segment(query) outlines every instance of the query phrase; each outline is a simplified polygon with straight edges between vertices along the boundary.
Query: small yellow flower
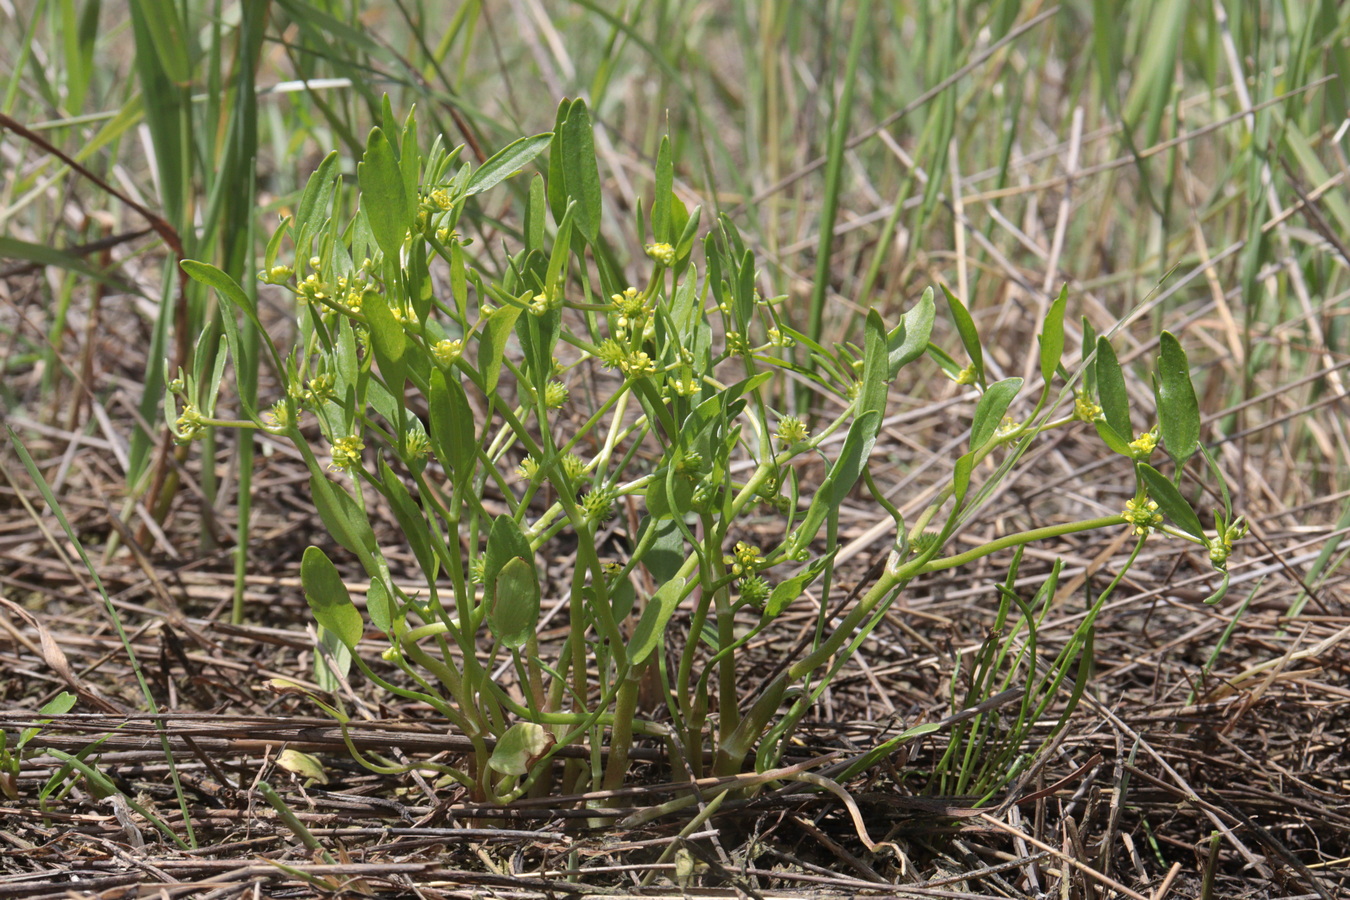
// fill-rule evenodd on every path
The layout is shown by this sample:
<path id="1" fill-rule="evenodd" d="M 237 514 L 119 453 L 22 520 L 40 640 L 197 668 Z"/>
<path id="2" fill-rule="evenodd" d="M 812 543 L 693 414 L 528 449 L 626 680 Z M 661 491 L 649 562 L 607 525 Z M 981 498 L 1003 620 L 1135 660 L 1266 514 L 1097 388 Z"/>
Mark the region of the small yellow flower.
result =
<path id="1" fill-rule="evenodd" d="M 1074 410 L 1074 418 L 1086 422 L 1093 422 L 1104 413 L 1101 406 L 1093 401 L 1085 392 L 1081 390 L 1075 393 Z"/>
<path id="2" fill-rule="evenodd" d="M 1129 444 L 1134 460 L 1147 460 L 1157 446 L 1157 434 L 1151 430 L 1140 434 Z"/>
<path id="3" fill-rule="evenodd" d="M 647 353 L 643 351 L 635 351 L 629 354 L 619 365 L 620 370 L 627 376 L 633 378 L 654 374 L 657 366 Z"/>
<path id="4" fill-rule="evenodd" d="M 192 404 L 186 404 L 182 413 L 177 419 L 175 425 L 175 440 L 179 443 L 189 443 L 202 437 L 206 430 L 206 426 L 198 409 Z"/>
<path id="5" fill-rule="evenodd" d="M 457 340 L 444 339 L 437 342 L 432 349 L 433 354 L 437 362 L 443 366 L 449 366 L 459 359 L 463 351 L 463 341 Z"/>
<path id="6" fill-rule="evenodd" d="M 1157 512 L 1158 508 L 1157 502 L 1147 498 L 1140 501 L 1133 498 L 1126 501 L 1126 508 L 1121 514 L 1124 519 L 1133 526 L 1134 533 L 1138 536 L 1144 536 L 1150 533 L 1163 522 L 1163 516 Z"/>
<path id="7" fill-rule="evenodd" d="M 537 475 L 539 470 L 537 462 L 530 456 L 526 455 L 521 461 L 515 471 L 521 477 L 527 480 L 533 480 Z"/>
<path id="8" fill-rule="evenodd" d="M 973 361 L 960 371 L 954 379 L 957 384 L 962 385 L 971 385 L 977 383 L 977 371 Z"/>
<path id="9" fill-rule="evenodd" d="M 364 448 L 364 442 L 358 434 L 346 437 L 340 438 L 334 443 L 332 451 L 332 466 L 335 470 L 352 469 L 360 465 Z"/>
<path id="10" fill-rule="evenodd" d="M 668 243 L 661 242 L 651 244 L 646 247 L 646 252 L 648 256 L 662 265 L 668 267 L 672 266 L 675 260 L 675 249 Z"/>

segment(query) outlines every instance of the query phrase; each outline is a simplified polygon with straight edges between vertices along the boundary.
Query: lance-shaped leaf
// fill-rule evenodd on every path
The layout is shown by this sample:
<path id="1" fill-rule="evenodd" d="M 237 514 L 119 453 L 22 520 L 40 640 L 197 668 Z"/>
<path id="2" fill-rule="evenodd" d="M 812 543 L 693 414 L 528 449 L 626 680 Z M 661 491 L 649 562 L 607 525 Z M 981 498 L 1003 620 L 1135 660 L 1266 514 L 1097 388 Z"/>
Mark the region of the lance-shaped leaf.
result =
<path id="1" fill-rule="evenodd" d="M 1108 340 L 1104 336 L 1098 338 L 1094 367 L 1099 399 L 1106 422 L 1116 434 L 1128 441 L 1132 439 L 1132 428 L 1129 410 L 1129 401 L 1122 370 L 1115 352 Z"/>
<path id="2" fill-rule="evenodd" d="M 1178 473 L 1198 448 L 1201 420 L 1186 353 L 1172 334 L 1164 331 L 1160 338 L 1159 376 L 1157 401 L 1159 422 L 1164 448 L 1176 464 Z"/>
<path id="3" fill-rule="evenodd" d="M 483 337 L 479 340 L 478 355 L 479 368 L 484 382 L 484 390 L 490 394 L 495 391 L 500 378 L 506 346 L 516 322 L 522 311 L 521 307 L 514 305 L 505 305 L 496 309 L 488 321 Z M 521 303 L 529 302 L 529 297 L 522 294 Z"/>
<path id="4" fill-rule="evenodd" d="M 470 176 L 465 195 L 474 195 L 488 190 L 520 171 L 548 147 L 552 138 L 552 132 L 517 139 L 492 156 Z"/>
<path id="5" fill-rule="evenodd" d="M 859 414 L 874 411 L 878 413 L 877 428 L 885 414 L 889 382 L 889 359 L 887 335 L 880 315 L 873 309 L 868 312 L 864 326 L 864 349 L 862 379 L 862 389 L 858 409 Z"/>
<path id="6" fill-rule="evenodd" d="M 358 168 L 358 180 L 362 195 L 361 204 L 375 240 L 388 259 L 396 262 L 415 209 L 415 198 L 408 197 L 396 152 L 383 130 L 377 126 L 370 132 L 366 149 Z"/>
<path id="7" fill-rule="evenodd" d="M 384 296 L 374 290 L 366 290 L 361 297 L 361 309 L 369 326 L 373 352 L 389 390 L 401 406 L 407 367 L 405 357 L 407 345 L 407 338 L 400 324 L 394 317 Z"/>
<path id="8" fill-rule="evenodd" d="M 1139 463 L 1138 468 L 1152 499 L 1156 501 L 1162 514 L 1183 531 L 1203 541 L 1206 540 L 1203 526 L 1191 505 L 1184 499 L 1175 485 L 1164 475 L 1146 463 Z"/>
<path id="9" fill-rule="evenodd" d="M 649 600 L 640 617 L 628 645 L 628 661 L 631 667 L 635 667 L 643 663 L 655 648 L 681 598 L 686 583 L 684 578 L 677 577 L 663 585 Z"/>
<path id="10" fill-rule="evenodd" d="M 815 581 L 835 554 L 835 550 L 817 559 L 803 571 L 775 585 L 766 604 L 761 618 L 762 622 L 778 617 L 789 605 L 800 597 L 811 583 Z"/>
<path id="11" fill-rule="evenodd" d="M 465 393 L 457 378 L 452 375 L 449 379 L 438 369 L 433 369 L 429 379 L 428 405 L 429 411 L 429 437 L 433 452 L 442 466 L 452 473 L 454 485 L 461 487 L 468 482 L 475 470 L 477 443 L 474 418 Z"/>
<path id="12" fill-rule="evenodd" d="M 873 409 L 854 419 L 838 456 L 822 483 L 793 539 L 795 550 L 805 549 L 814 538 L 830 510 L 838 507 L 855 484 L 867 462 L 876 439 L 880 415 Z"/>
<path id="13" fill-rule="evenodd" d="M 974 367 L 977 384 L 985 385 L 985 371 L 981 341 L 974 321 L 966 307 L 946 286 L 941 286 L 948 301 L 953 320 L 963 345 Z"/>
<path id="14" fill-rule="evenodd" d="M 673 233 L 671 218 L 673 176 L 673 162 L 669 136 L 663 136 L 658 151 L 654 179 L 655 190 L 651 210 L 653 241 L 674 244 L 678 236 Z"/>
<path id="15" fill-rule="evenodd" d="M 1054 374 L 1062 356 L 1065 339 L 1064 332 L 1064 319 L 1067 302 L 1067 284 L 1065 284 L 1056 300 L 1052 303 L 1047 315 L 1040 338 L 1040 368 L 1044 385 L 1041 397 L 1047 397 Z"/>
<path id="16" fill-rule="evenodd" d="M 434 582 L 439 568 L 439 560 L 433 549 L 433 536 L 429 525 L 422 511 L 413 500 L 409 492 L 397 475 L 382 458 L 379 463 L 379 489 L 390 502 L 392 510 L 402 532 L 422 571 L 430 582 Z"/>
<path id="17" fill-rule="evenodd" d="M 581 233 L 592 243 L 598 236 L 601 217 L 601 192 L 592 125 L 585 102 L 579 99 L 572 102 L 561 133 L 562 169 L 567 196 L 578 202 L 577 223 Z"/>
<path id="18" fill-rule="evenodd" d="M 372 568 L 373 555 L 377 548 L 376 540 L 366 515 L 354 499 L 340 486 L 322 476 L 312 475 L 310 481 L 311 496 L 327 530 L 345 549 L 357 555 L 368 570 Z"/>

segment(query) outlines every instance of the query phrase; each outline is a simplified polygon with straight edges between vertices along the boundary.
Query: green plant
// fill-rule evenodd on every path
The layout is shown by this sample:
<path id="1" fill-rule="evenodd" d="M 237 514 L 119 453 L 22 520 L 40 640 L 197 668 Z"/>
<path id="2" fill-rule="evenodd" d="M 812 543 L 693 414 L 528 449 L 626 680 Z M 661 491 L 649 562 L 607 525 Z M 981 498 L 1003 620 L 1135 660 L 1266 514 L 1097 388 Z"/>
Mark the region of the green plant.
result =
<path id="1" fill-rule="evenodd" d="M 314 501 L 333 538 L 361 563 L 369 579 L 364 617 L 323 549 L 306 549 L 300 574 L 332 667 L 356 666 L 382 690 L 427 705 L 472 740 L 468 767 L 433 766 L 483 798 L 503 803 L 560 777 L 562 790 L 614 789 L 623 784 L 638 735 L 666 742 L 674 762 L 692 776 L 772 770 L 792 732 L 896 598 L 915 578 L 1032 542 L 1099 528 L 1133 527 L 1138 550 L 1157 531 L 1205 545 L 1220 569 L 1242 527 L 1226 508 L 1211 538 L 1175 483 L 1146 463 L 1160 440 L 1175 464 L 1175 480 L 1199 446 L 1199 414 L 1184 352 L 1165 332 L 1158 374 L 1159 425 L 1133 439 L 1123 371 L 1106 340 L 1085 334 L 1085 387 L 1061 365 L 1067 290 L 1051 305 L 1040 335 L 1038 392 L 1019 423 L 1008 417 L 1024 379 L 990 382 L 974 320 L 957 297 L 946 295 L 968 362 L 963 365 L 929 342 L 938 309 L 931 289 L 890 328 L 876 309 L 866 314 L 862 345 L 826 347 L 781 319 L 777 300 L 757 294 L 755 257 L 727 217 L 698 242 L 699 215 L 674 196 L 671 145 L 660 144 L 650 213 L 637 209 L 644 275 L 631 285 L 600 238 L 603 204 L 587 106 L 563 102 L 552 133 L 519 139 L 475 169 L 440 143 L 420 152 L 414 116 L 371 130 L 357 173 L 360 212 L 348 223 L 333 211 L 340 186 L 336 154 L 326 159 L 268 245 L 261 280 L 296 294 L 300 336 L 293 350 L 263 344 L 284 393 L 266 413 L 239 395 L 240 419 L 216 416 L 221 367 L 182 373 L 172 385 L 180 440 L 191 440 L 215 425 L 264 430 L 292 441 L 308 465 Z M 1028 530 L 947 557 L 940 554 L 1038 435 L 1091 421 L 1110 448 L 1133 460 L 1134 494 L 1123 513 Z M 978 396 L 967 445 L 949 482 L 911 524 L 865 478 L 896 375 L 925 354 Z M 739 687 L 745 648 L 817 580 L 828 597 L 839 505 L 861 481 L 896 522 L 896 545 L 880 574 L 829 630 L 823 614 L 812 642 L 750 698 Z M 515 250 L 498 260 L 457 231 L 468 206 L 548 149 L 547 179 L 532 177 Z M 575 545 L 576 561 L 561 587 L 570 632 L 559 647 L 543 646 L 537 634 L 546 589 L 535 554 L 555 540 Z M 390 509 L 423 574 L 415 588 L 395 582 L 370 522 L 376 497 Z M 231 277 L 209 264 L 185 259 L 184 271 L 217 290 L 262 334 L 254 301 Z M 638 526 L 615 560 L 600 551 L 605 522 L 620 509 Z M 742 523 L 768 509 L 782 527 L 777 544 L 762 548 L 743 540 Z M 259 362 L 228 315 L 224 334 L 237 369 L 256 371 Z M 790 378 L 824 398 L 811 423 L 791 412 Z M 1079 651 L 1067 650 L 1028 710 L 1045 709 Z M 356 652 L 369 623 L 380 636 L 386 669 Z M 797 463 L 823 460 L 826 474 L 808 496 Z M 326 466 L 302 430 L 313 422 L 330 449 Z M 589 746 L 590 758 L 552 764 L 562 747 Z M 350 749 L 372 769 L 395 771 L 394 763 Z M 640 709 L 644 686 L 656 687 L 657 710 Z M 688 630 L 670 628 L 678 609 L 689 613 Z M 277 262 L 289 236 L 296 263 Z M 706 272 L 693 264 L 701 245 Z"/>
<path id="2" fill-rule="evenodd" d="M 0 790 L 10 801 L 17 801 L 20 797 L 17 787 L 21 764 L 25 748 L 42 730 L 39 725 L 23 729 L 11 749 L 6 733 L 0 730 Z M 76 700 L 75 695 L 63 691 L 39 709 L 39 714 L 43 716 L 62 715 L 74 707 Z M 51 719 L 41 719 L 41 726 L 49 723 Z"/>

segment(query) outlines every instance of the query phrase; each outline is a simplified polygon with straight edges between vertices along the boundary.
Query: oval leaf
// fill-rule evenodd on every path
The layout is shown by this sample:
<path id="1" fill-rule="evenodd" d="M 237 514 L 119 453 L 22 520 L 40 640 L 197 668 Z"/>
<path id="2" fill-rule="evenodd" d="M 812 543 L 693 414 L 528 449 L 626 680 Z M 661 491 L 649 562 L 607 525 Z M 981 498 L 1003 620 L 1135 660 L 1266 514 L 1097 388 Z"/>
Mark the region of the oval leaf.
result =
<path id="1" fill-rule="evenodd" d="M 993 436 L 1013 399 L 1024 383 L 1021 377 L 1011 377 L 993 384 L 985 391 L 978 404 L 973 419 L 970 446 L 972 451 L 981 449 Z"/>
<path id="2" fill-rule="evenodd" d="M 307 602 L 313 612 L 316 622 L 338 638 L 344 646 L 353 650 L 363 634 L 363 621 L 360 613 L 352 603 L 349 593 L 336 568 L 326 555 L 323 550 L 315 546 L 309 546 L 302 556 L 301 579 Z"/>
<path id="3" fill-rule="evenodd" d="M 509 727 L 498 740 L 488 764 L 493 770 L 503 775 L 520 776 L 527 774 L 531 763 L 546 752 L 552 740 L 547 731 L 540 725 L 528 722 L 519 722 Z"/>
<path id="4" fill-rule="evenodd" d="M 1165 449 L 1179 470 L 1199 447 L 1200 419 L 1197 399 L 1191 379 L 1187 355 L 1177 340 L 1171 333 L 1164 331 L 1160 338 L 1159 376 L 1157 404 L 1160 429 Z"/>
<path id="5" fill-rule="evenodd" d="M 539 620 L 541 595 L 537 572 L 533 563 L 521 557 L 513 557 L 501 569 L 496 580 L 493 601 L 488 610 L 489 629 L 501 644 L 513 650 L 523 648 L 534 633 Z"/>
<path id="6" fill-rule="evenodd" d="M 929 287 L 924 292 L 918 304 L 903 315 L 899 324 L 887 335 L 888 355 L 888 381 L 893 380 L 901 368 L 921 356 L 927 347 L 935 318 L 935 306 L 933 289 Z"/>

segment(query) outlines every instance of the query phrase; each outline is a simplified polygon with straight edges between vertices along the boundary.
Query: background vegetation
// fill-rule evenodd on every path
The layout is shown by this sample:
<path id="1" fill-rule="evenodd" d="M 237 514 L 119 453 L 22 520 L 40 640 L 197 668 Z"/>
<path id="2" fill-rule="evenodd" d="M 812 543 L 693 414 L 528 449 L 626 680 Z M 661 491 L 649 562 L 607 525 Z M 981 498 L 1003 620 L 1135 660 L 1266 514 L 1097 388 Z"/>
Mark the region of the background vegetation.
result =
<path id="1" fill-rule="evenodd" d="M 0 8 L 0 223 L 0 409 L 31 451 L 108 589 L 141 659 L 157 660 L 146 690 L 169 713 L 233 711 L 232 733 L 196 719 L 233 768 L 186 760 L 190 792 L 149 801 L 185 836 L 193 820 L 224 844 L 260 761 L 236 717 L 311 711 L 258 690 L 251 673 L 306 673 L 306 612 L 294 579 L 300 552 L 318 533 L 299 467 L 278 445 L 213 435 L 189 454 L 166 437 L 163 386 L 179 365 L 216 350 L 221 329 L 215 298 L 178 274 L 177 258 L 207 259 L 259 294 L 266 328 L 284 341 L 295 317 L 287 296 L 256 286 L 261 243 L 330 148 L 350 178 L 385 96 L 479 163 L 516 137 L 551 130 L 559 98 L 585 96 L 594 121 L 606 201 L 601 232 L 619 263 L 635 271 L 644 258 L 634 222 L 663 134 L 671 135 L 677 195 L 732 219 L 760 262 L 758 287 L 830 341 L 860 341 L 867 308 L 893 321 L 931 284 L 944 283 L 972 309 L 995 374 L 1023 374 L 1037 327 L 1063 283 L 1089 328 L 1115 333 L 1121 362 L 1138 366 L 1136 410 L 1153 405 L 1144 375 L 1162 327 L 1186 344 L 1212 447 L 1253 530 L 1232 562 L 1234 590 L 1217 610 L 1198 606 L 1212 587 L 1206 564 L 1158 542 L 1099 621 L 1092 701 L 1016 803 L 973 828 L 959 802 L 936 828 L 921 803 L 891 813 L 914 865 L 856 857 L 842 812 L 821 802 L 728 825 L 723 846 L 699 837 L 662 864 L 723 883 L 784 890 L 828 869 L 839 891 L 922 875 L 931 891 L 1113 891 L 1334 896 L 1346 881 L 1347 616 L 1339 582 L 1344 528 L 1350 523 L 1344 371 L 1350 202 L 1345 194 L 1348 24 L 1337 2 L 1063 2 L 594 3 L 328 4 L 294 0 L 113 4 L 52 0 Z M 57 691 L 78 684 L 86 713 L 148 705 L 126 689 L 126 659 L 71 552 L 14 452 L 5 447 L 1 571 L 8 629 L 4 691 L 16 728 Z M 824 733 L 870 744 L 880 720 L 939 721 L 960 703 L 995 607 L 986 601 L 999 569 L 929 582 L 819 707 Z M 1035 456 L 1033 476 L 989 500 L 979 541 L 1077 511 L 1119 511 L 1126 471 L 1069 435 Z M 876 451 L 894 466 L 883 488 L 906 500 L 945 479 L 968 412 L 959 389 L 933 367 L 893 391 L 890 422 Z M 459 869 L 539 879 L 613 862 L 561 828 L 537 835 L 528 854 L 498 835 L 479 856 L 445 833 L 435 791 L 407 798 L 421 824 Z M 1045 638 L 1072 631 L 1082 587 L 1111 574 L 1121 543 L 1062 544 L 1063 584 Z M 842 509 L 838 565 L 859 580 L 891 521 L 861 500 Z M 885 777 L 919 794 L 951 745 L 940 735 Z M 485 248 L 521 226 L 504 191 L 465 226 Z M 162 784 L 164 760 L 108 739 L 126 757 L 123 794 Z M 15 782 L 31 799 L 61 765 L 47 755 L 26 760 Z M 26 800 L 16 805 L 31 842 L 50 837 L 53 817 Z M 63 815 L 85 816 L 96 787 L 54 779 L 67 790 Z M 269 820 L 265 842 L 235 855 L 284 850 L 297 833 Z M 270 402 L 268 381 L 241 370 L 241 391 Z M 89 739 L 52 733 L 43 746 L 79 750 Z M 83 833 L 129 840 L 79 817 Z M 940 318 L 935 343 L 959 343 Z M 344 769 L 344 787 L 376 788 Z M 85 874 L 112 879 L 115 859 Z M 395 842 L 377 861 L 414 850 Z"/>

